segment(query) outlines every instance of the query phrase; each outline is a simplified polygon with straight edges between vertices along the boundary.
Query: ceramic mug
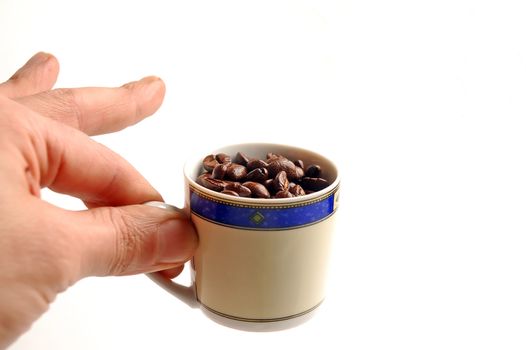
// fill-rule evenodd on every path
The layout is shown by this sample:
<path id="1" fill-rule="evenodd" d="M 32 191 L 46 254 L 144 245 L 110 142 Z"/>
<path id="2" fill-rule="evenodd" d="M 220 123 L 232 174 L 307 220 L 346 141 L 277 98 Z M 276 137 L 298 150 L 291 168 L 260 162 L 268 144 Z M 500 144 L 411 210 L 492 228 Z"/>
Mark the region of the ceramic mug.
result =
<path id="1" fill-rule="evenodd" d="M 309 150 L 286 145 L 259 143 L 249 143 L 222 147 L 207 154 L 225 153 L 234 157 L 237 152 L 243 152 L 250 157 L 264 159 L 268 152 L 279 154 L 292 160 L 301 159 L 306 165 L 317 164 L 321 166 L 324 176 L 331 184 L 324 189 L 307 195 L 290 198 L 268 199 L 235 197 L 210 190 L 196 183 L 197 176 L 202 173 L 202 161 L 206 154 L 199 154 L 186 163 L 184 171 L 186 193 L 184 209 L 177 209 L 191 218 L 199 238 L 199 244 L 191 263 L 194 296 L 202 308 L 214 314 L 239 321 L 260 322 L 282 321 L 306 314 L 316 308 L 324 300 L 326 279 L 339 195 L 339 177 L 336 165 L 325 157 Z M 181 296 L 181 286 L 159 274 L 149 275 L 162 286 Z"/>

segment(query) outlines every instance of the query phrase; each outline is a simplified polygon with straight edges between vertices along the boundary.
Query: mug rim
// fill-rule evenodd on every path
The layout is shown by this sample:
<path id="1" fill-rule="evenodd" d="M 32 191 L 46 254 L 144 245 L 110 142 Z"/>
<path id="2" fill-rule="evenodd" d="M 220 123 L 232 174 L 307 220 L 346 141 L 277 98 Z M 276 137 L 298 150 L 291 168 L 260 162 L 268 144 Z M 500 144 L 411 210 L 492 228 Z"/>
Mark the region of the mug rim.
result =
<path id="1" fill-rule="evenodd" d="M 192 189 L 205 195 L 211 198 L 216 198 L 221 201 L 239 204 L 245 204 L 261 206 L 270 205 L 289 205 L 297 203 L 313 202 L 325 197 L 337 191 L 340 183 L 340 177 L 339 170 L 335 163 L 328 157 L 312 150 L 296 146 L 284 144 L 260 142 L 250 142 L 246 143 L 229 144 L 216 148 L 216 150 L 231 148 L 253 146 L 268 148 L 287 148 L 296 151 L 308 153 L 322 159 L 333 167 L 336 173 L 334 179 L 329 186 L 321 190 L 302 196 L 287 198 L 272 198 L 268 199 L 264 198 L 236 197 L 211 190 L 199 184 L 190 176 L 189 172 L 197 165 L 196 160 L 201 160 L 205 157 L 201 154 L 193 153 L 185 162 L 183 172 L 185 178 Z"/>

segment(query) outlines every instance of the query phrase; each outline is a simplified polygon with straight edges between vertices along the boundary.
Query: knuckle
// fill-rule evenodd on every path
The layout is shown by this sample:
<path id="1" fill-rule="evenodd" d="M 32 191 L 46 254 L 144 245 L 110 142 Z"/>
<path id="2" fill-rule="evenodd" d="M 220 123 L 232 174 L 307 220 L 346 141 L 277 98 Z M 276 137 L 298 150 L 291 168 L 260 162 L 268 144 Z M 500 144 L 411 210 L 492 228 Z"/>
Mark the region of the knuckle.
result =
<path id="1" fill-rule="evenodd" d="M 137 220 L 123 210 L 115 207 L 110 207 L 108 213 L 115 239 L 115 250 L 113 258 L 108 267 L 110 275 L 121 275 L 126 273 L 140 258 L 142 248 L 147 235 L 146 230 L 137 223 Z"/>
<path id="2" fill-rule="evenodd" d="M 60 88 L 45 92 L 48 106 L 51 110 L 50 116 L 62 116 L 60 121 L 77 129 L 84 130 L 82 111 L 77 100 L 77 95 L 73 89 L 65 88 Z"/>
<path id="3" fill-rule="evenodd" d="M 22 79 L 22 72 L 20 71 L 16 71 L 8 80 L 8 82 L 12 84 L 19 84 Z"/>
<path id="4" fill-rule="evenodd" d="M 130 106 L 130 110 L 132 110 L 135 118 L 139 118 L 143 113 L 144 112 L 141 104 L 137 102 L 137 100 L 135 97 L 136 84 L 132 83 L 130 84 L 126 84 L 122 87 L 126 90 L 125 97 L 124 97 L 128 106 Z"/>

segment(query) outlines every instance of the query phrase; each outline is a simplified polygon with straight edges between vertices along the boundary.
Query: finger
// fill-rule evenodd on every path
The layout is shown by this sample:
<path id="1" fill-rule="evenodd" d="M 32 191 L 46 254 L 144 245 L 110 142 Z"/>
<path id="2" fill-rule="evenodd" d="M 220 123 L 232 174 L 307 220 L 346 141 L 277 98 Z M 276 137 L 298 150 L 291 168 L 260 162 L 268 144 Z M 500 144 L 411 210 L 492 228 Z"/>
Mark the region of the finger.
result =
<path id="1" fill-rule="evenodd" d="M 178 276 L 184 269 L 184 264 L 179 265 L 179 266 L 165 270 L 159 271 L 159 273 L 168 279 L 172 279 Z"/>
<path id="2" fill-rule="evenodd" d="M 11 181 L 18 183 L 20 188 L 28 188 L 32 194 L 39 194 L 33 188 L 48 187 L 55 191 L 72 195 L 85 201 L 90 206 L 116 206 L 163 200 L 160 195 L 136 169 L 120 156 L 104 146 L 94 141 L 82 132 L 41 116 L 9 99 L 1 98 L 3 116 L 2 121 L 4 126 L 2 138 L 0 138 L 0 153 L 8 159 L 5 164 L 11 164 L 11 170 L 5 174 L 15 174 Z"/>
<path id="3" fill-rule="evenodd" d="M 30 95 L 51 89 L 55 83 L 59 72 L 59 64 L 56 58 L 52 55 L 47 53 L 40 52 L 36 54 L 22 67 L 8 80 L 0 85 L 0 94 L 11 98 L 15 98 Z"/>
<path id="4" fill-rule="evenodd" d="M 118 88 L 93 88 L 57 89 L 30 96 L 26 96 L 16 100 L 40 114 L 80 130 L 90 135 L 102 134 L 117 131 L 134 124 L 155 112 L 160 106 L 164 98 L 165 88 L 164 82 L 159 77 L 146 77 L 141 80 L 126 84 Z"/>
<path id="5" fill-rule="evenodd" d="M 74 235 L 78 240 L 81 277 L 86 276 L 125 275 L 150 272 L 169 269 L 177 269 L 192 257 L 198 242 L 197 236 L 191 222 L 178 214 L 170 211 L 141 205 L 120 207 L 103 207 L 80 212 L 68 212 Z"/>
<path id="6" fill-rule="evenodd" d="M 135 168 L 120 156 L 106 147 L 94 141 L 80 131 L 53 122 L 52 126 L 47 128 L 47 152 L 48 168 L 44 170 L 46 176 L 42 178 L 41 186 L 46 187 L 58 192 L 72 195 L 83 200 L 89 207 L 100 206 L 116 206 L 141 203 L 154 200 L 162 200 L 161 196 Z"/>

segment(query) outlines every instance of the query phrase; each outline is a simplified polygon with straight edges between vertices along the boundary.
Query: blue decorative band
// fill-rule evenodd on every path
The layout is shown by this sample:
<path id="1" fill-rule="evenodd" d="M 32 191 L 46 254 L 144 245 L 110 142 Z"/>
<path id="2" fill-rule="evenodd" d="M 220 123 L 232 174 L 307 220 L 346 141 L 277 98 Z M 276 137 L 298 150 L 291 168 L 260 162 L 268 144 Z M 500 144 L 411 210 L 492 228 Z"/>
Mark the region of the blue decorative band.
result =
<path id="1" fill-rule="evenodd" d="M 212 197 L 204 193 L 193 187 L 190 188 L 190 206 L 192 213 L 197 215 L 202 218 L 220 224 L 244 229 L 259 230 L 265 230 L 288 229 L 312 224 L 322 220 L 331 215 L 336 210 L 335 199 L 338 187 L 323 197 L 308 201 L 290 204 L 259 204 L 232 202 Z"/>

